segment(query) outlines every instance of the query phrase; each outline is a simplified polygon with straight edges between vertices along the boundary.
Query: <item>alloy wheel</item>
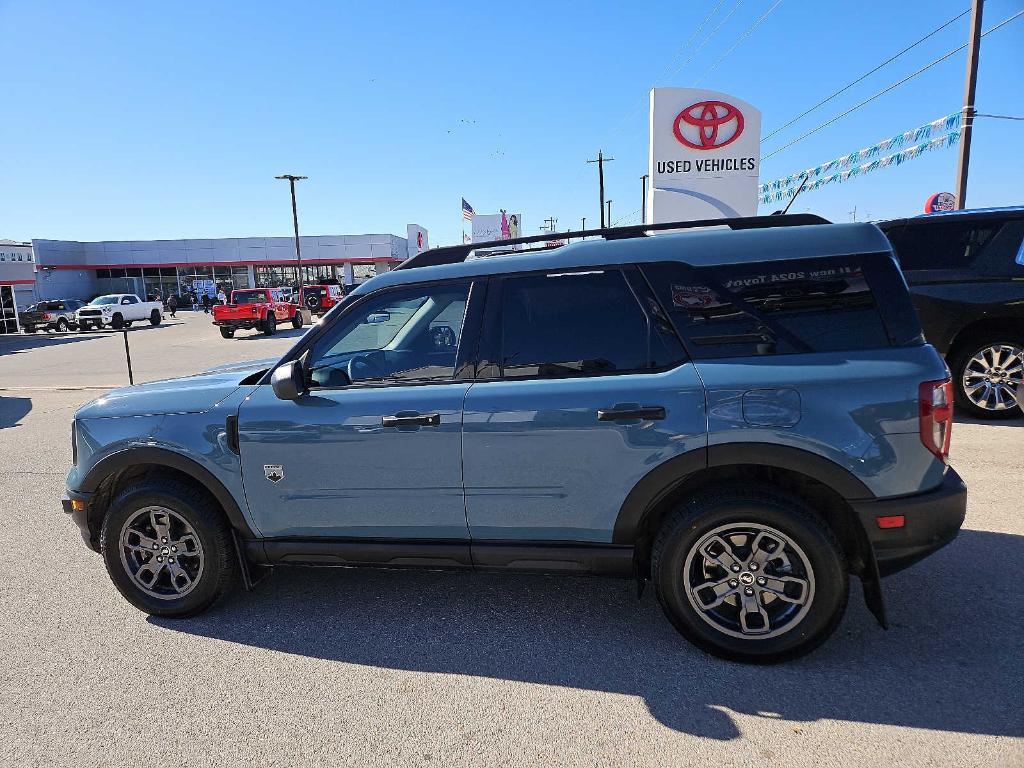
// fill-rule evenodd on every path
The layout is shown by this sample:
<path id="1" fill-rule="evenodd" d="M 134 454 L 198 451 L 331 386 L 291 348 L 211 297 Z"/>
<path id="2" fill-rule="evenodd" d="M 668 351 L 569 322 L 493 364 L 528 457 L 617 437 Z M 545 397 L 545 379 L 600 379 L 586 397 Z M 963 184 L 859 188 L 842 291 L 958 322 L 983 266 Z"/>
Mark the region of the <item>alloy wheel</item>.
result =
<path id="1" fill-rule="evenodd" d="M 700 618 L 725 635 L 747 639 L 765 639 L 778 636 L 796 627 L 808 613 L 814 598 L 815 583 L 813 570 L 806 555 L 793 539 L 775 528 L 763 524 L 739 522 L 719 526 L 702 537 L 688 552 L 684 565 L 684 584 L 687 599 Z"/>
<path id="2" fill-rule="evenodd" d="M 134 513 L 122 527 L 119 539 L 121 561 L 127 574 L 137 588 L 152 597 L 163 600 L 178 599 L 190 593 L 201 580 L 204 563 L 204 552 L 198 535 L 189 523 L 176 512 L 161 506 L 147 506 Z"/>
<path id="3" fill-rule="evenodd" d="M 1017 394 L 1024 379 L 1024 348 L 1008 344 L 994 344 L 981 349 L 968 360 L 962 375 L 962 388 L 965 396 L 977 407 L 987 411 L 1003 411 L 1017 406 Z"/>

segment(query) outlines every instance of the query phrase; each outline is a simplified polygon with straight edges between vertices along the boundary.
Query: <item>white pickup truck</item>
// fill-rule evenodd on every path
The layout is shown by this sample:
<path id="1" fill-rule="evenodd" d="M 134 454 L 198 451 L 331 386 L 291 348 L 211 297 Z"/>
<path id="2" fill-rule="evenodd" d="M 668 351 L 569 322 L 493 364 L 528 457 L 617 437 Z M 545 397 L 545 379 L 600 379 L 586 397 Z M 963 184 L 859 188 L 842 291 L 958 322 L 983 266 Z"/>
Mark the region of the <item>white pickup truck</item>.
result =
<path id="1" fill-rule="evenodd" d="M 133 322 L 148 320 L 152 326 L 159 325 L 162 320 L 162 304 L 157 301 L 143 302 L 136 294 L 111 294 L 98 297 L 76 311 L 76 320 L 80 331 L 86 331 L 93 327 L 100 328 L 106 325 L 114 329 L 130 327 Z"/>

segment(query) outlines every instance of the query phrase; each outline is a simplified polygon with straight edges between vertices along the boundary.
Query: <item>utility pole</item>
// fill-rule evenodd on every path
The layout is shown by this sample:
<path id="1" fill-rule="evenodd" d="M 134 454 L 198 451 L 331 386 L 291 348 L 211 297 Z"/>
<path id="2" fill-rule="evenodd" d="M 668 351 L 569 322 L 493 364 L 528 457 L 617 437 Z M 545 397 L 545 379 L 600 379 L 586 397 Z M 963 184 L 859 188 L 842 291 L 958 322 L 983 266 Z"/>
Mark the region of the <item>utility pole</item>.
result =
<path id="1" fill-rule="evenodd" d="M 614 160 L 614 158 L 603 157 L 603 151 L 599 150 L 598 155 L 596 159 L 592 159 L 585 161 L 588 163 L 597 163 L 599 172 L 599 198 L 600 200 L 599 207 L 601 222 L 601 228 L 605 228 L 605 198 L 604 177 L 603 166 L 605 162 L 609 162 Z"/>
<path id="2" fill-rule="evenodd" d="M 299 233 L 297 217 L 297 212 L 295 186 L 296 181 L 309 179 L 309 177 L 286 174 L 274 177 L 278 180 L 289 180 L 290 187 L 294 232 L 294 240 L 297 262 L 299 285 L 300 291 L 304 286 L 304 276 L 302 263 Z"/>
<path id="3" fill-rule="evenodd" d="M 961 135 L 959 147 L 956 189 L 956 209 L 966 208 L 967 187 L 973 126 L 973 121 L 976 111 L 974 103 L 975 99 L 979 58 L 984 0 L 972 0 L 971 28 L 967 52 L 967 65 L 964 94 Z"/>
<path id="4" fill-rule="evenodd" d="M 611 210 L 613 201 L 610 199 L 606 202 L 607 208 L 607 218 L 608 226 L 611 227 L 612 223 Z"/>
<path id="5" fill-rule="evenodd" d="M 544 231 L 550 232 L 551 233 L 555 232 L 555 226 L 557 222 L 557 218 L 549 217 L 543 220 L 547 227 Z"/>
<path id="6" fill-rule="evenodd" d="M 852 211 L 849 212 L 851 216 L 851 221 L 856 223 L 857 219 L 857 206 L 855 205 Z"/>
<path id="7" fill-rule="evenodd" d="M 646 210 L 647 188 L 647 179 L 650 177 L 646 174 L 641 176 L 642 186 L 642 198 L 641 219 L 641 223 L 646 223 Z"/>

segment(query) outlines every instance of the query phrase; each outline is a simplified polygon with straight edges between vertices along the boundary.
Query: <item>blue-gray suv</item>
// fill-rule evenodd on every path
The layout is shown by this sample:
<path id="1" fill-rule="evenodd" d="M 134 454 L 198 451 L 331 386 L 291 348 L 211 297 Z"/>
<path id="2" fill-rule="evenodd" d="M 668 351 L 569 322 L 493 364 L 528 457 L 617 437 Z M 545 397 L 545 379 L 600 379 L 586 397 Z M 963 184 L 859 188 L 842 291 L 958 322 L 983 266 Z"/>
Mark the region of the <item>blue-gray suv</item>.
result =
<path id="1" fill-rule="evenodd" d="M 505 253 L 461 247 L 430 250 L 360 286 L 303 337 L 283 359 L 116 390 L 78 410 L 73 426 L 74 459 L 63 504 L 125 598 L 148 614 L 182 618 L 206 609 L 238 581 L 249 587 L 276 564 L 513 570 L 620 576 L 651 583 L 670 621 L 691 641 L 713 654 L 744 661 L 778 661 L 806 653 L 827 639 L 845 613 L 851 572 L 859 578 L 870 609 L 886 624 L 879 578 L 907 566 L 955 539 L 965 515 L 966 487 L 948 462 L 953 400 L 948 368 L 923 335 L 888 240 L 872 224 L 829 224 L 815 216 L 800 215 L 730 220 L 727 227 L 650 235 L 666 225 L 611 230 L 555 249 L 516 251 L 545 236 L 503 245 Z"/>

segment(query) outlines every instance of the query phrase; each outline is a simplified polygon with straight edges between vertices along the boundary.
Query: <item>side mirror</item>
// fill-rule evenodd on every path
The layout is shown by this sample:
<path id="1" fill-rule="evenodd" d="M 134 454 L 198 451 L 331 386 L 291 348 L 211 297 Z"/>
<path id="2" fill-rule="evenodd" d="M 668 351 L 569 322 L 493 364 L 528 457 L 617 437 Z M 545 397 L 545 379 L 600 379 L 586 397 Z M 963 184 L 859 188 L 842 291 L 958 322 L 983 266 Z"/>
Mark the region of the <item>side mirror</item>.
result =
<path id="1" fill-rule="evenodd" d="M 274 393 L 277 398 L 284 400 L 296 400 L 307 391 L 303 360 L 294 360 L 276 368 L 272 375 L 271 382 Z"/>

